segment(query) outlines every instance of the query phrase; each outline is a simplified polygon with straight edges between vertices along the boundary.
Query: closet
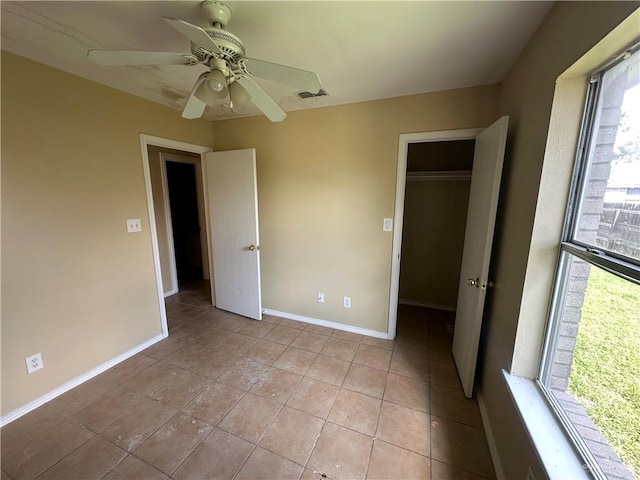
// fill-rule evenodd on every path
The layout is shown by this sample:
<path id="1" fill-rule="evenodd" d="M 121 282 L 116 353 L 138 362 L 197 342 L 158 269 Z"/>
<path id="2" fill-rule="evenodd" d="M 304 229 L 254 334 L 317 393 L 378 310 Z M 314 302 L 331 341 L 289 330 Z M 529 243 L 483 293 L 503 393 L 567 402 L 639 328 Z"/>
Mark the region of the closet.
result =
<path id="1" fill-rule="evenodd" d="M 463 248 L 475 140 L 448 141 L 416 143 L 408 144 L 407 171 L 402 238 L 402 250 L 400 272 L 399 303 L 451 311 L 455 311 Z"/>

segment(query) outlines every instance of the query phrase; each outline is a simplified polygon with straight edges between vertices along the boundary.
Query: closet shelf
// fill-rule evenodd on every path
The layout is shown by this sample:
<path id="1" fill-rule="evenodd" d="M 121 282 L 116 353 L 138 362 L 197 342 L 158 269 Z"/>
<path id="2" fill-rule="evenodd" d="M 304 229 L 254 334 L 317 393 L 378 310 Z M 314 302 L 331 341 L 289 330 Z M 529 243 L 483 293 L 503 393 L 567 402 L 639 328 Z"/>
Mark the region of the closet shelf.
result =
<path id="1" fill-rule="evenodd" d="M 446 180 L 470 180 L 472 175 L 471 170 L 466 170 L 464 171 L 425 171 L 407 172 L 407 181 L 423 181 Z"/>

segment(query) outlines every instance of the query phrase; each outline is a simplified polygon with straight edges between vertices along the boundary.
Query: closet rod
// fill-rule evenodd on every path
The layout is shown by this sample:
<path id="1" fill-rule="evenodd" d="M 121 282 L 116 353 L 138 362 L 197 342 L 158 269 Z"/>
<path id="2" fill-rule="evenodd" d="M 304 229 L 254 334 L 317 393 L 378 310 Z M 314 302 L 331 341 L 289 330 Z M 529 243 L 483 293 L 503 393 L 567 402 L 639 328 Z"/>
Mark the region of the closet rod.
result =
<path id="1" fill-rule="evenodd" d="M 441 180 L 467 180 L 471 179 L 472 173 L 471 171 L 421 171 L 419 172 L 407 172 L 407 181 L 418 181 Z"/>

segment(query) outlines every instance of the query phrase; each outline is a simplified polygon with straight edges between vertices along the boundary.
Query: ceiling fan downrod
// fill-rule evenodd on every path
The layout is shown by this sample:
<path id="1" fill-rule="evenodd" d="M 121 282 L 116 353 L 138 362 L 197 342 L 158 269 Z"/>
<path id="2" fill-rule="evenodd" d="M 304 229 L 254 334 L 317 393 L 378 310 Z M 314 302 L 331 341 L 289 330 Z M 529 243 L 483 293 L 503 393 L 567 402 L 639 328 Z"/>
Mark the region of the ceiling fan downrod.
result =
<path id="1" fill-rule="evenodd" d="M 221 2 L 213 0 L 204 0 L 201 5 L 202 9 L 204 12 L 208 22 L 213 27 L 223 29 L 225 28 L 231 17 L 231 9 L 225 4 Z"/>

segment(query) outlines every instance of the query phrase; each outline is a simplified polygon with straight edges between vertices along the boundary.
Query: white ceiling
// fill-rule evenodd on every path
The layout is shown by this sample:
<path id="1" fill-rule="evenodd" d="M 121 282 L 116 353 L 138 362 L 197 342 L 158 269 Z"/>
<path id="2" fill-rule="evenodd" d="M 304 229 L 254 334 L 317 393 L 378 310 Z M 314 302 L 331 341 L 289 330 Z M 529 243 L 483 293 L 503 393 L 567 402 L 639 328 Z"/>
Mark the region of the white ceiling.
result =
<path id="1" fill-rule="evenodd" d="M 411 1 L 338 2 L 330 1 L 228 1 L 233 14 L 227 29 L 243 40 L 248 56 L 318 72 L 329 97 L 300 100 L 293 89 L 263 80 L 257 82 L 287 111 L 363 101 L 493 83 L 501 80 L 551 7 L 552 2 L 514 1 L 470 1 Z M 181 110 L 197 77 L 206 67 L 166 66 L 107 67 L 95 65 L 86 58 L 88 49 L 143 50 L 189 53 L 189 41 L 162 20 L 162 16 L 177 18 L 205 27 L 207 22 L 201 11 L 199 1 L 81 1 L 19 2 L 1 1 L 1 37 L 3 49 L 170 107 Z M 232 111 L 223 105 L 206 108 L 205 117 L 213 120 L 259 114 L 249 102 Z"/>

